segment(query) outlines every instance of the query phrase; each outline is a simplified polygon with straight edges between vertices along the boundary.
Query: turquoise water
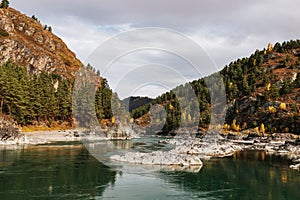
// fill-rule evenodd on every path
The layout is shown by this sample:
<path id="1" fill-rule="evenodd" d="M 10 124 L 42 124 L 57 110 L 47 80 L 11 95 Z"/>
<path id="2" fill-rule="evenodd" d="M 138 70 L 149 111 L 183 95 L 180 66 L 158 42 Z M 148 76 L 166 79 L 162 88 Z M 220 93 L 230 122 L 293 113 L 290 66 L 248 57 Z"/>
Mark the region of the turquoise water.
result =
<path id="1" fill-rule="evenodd" d="M 93 157 L 81 143 L 66 144 L 59 144 L 17 147 L 18 149 L 0 148 L 0 199 L 121 199 L 282 199 L 295 200 L 300 199 L 300 172 L 288 169 L 288 162 L 284 158 L 267 156 L 262 152 L 254 151 L 241 152 L 230 158 L 216 159 L 205 161 L 203 168 L 197 173 L 178 171 L 166 171 L 155 168 L 121 164 L 113 164 L 104 160 L 100 162 Z M 169 147 L 155 145 L 155 141 L 129 141 L 119 142 L 114 143 L 119 151 L 129 150 L 148 151 L 152 149 L 168 149 Z"/>

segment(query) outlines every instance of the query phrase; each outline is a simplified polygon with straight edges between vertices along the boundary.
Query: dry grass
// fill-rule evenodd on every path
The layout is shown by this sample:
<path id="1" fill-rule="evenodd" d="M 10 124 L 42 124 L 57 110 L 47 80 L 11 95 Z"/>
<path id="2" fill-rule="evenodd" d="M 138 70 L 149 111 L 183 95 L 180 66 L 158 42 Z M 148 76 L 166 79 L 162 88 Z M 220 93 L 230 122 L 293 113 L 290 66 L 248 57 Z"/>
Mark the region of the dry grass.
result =
<path id="1" fill-rule="evenodd" d="M 65 130 L 72 129 L 72 126 L 60 125 L 50 126 L 52 127 L 45 126 L 39 125 L 41 126 L 23 126 L 22 128 L 22 132 L 29 132 L 46 131 L 52 131 Z"/>

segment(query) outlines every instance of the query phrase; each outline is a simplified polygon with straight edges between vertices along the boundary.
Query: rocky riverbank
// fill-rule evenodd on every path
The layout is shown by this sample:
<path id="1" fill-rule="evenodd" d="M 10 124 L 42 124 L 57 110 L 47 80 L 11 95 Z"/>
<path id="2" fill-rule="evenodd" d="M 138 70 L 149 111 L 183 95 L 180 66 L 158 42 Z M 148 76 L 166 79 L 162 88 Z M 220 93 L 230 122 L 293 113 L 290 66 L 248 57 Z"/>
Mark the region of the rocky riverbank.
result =
<path id="1" fill-rule="evenodd" d="M 237 134 L 221 134 L 216 131 L 212 131 L 201 134 L 196 137 L 181 137 L 162 140 L 158 142 L 175 146 L 174 148 L 168 152 L 156 151 L 149 153 L 129 152 L 123 155 L 115 155 L 111 156 L 111 160 L 136 164 L 153 165 L 163 165 L 170 166 L 174 165 L 185 166 L 202 165 L 202 160 L 208 159 L 212 157 L 221 157 L 232 156 L 235 152 L 245 150 L 263 150 L 267 154 L 275 154 L 285 156 L 294 163 L 289 168 L 300 170 L 300 139 L 298 135 L 288 134 L 280 134 L 278 133 L 270 135 L 258 136 L 254 134 L 247 134 L 243 133 Z"/>
<path id="2" fill-rule="evenodd" d="M 29 144 L 34 145 L 51 143 L 56 142 L 68 142 L 79 141 L 82 139 L 79 135 L 78 130 L 57 130 L 55 131 L 39 131 L 33 132 L 19 133 L 18 137 L 14 138 L 9 138 L 8 140 L 4 141 L 0 141 L 0 145 L 18 145 Z"/>
<path id="3" fill-rule="evenodd" d="M 263 135 L 259 136 L 255 134 L 243 133 L 236 134 L 236 133 L 221 134 L 217 131 L 210 131 L 194 136 L 181 134 L 177 137 L 161 140 L 158 142 L 174 146 L 171 151 L 154 151 L 150 153 L 131 152 L 121 155 L 115 155 L 111 156 L 111 160 L 136 164 L 150 165 L 171 166 L 179 166 L 183 167 L 202 166 L 204 161 L 213 157 L 221 157 L 232 156 L 235 152 L 245 150 L 263 150 L 267 154 L 273 154 L 285 156 L 292 161 L 290 168 L 300 170 L 300 139 L 298 135 L 283 133 L 277 133 L 269 135 Z M 116 125 L 112 127 L 104 129 L 98 129 L 94 131 L 88 130 L 74 130 L 52 131 L 44 131 L 25 133 L 20 133 L 16 126 L 4 124 L 4 119 L 0 124 L 0 129 L 1 137 L 0 144 L 8 145 L 23 144 L 42 144 L 56 142 L 67 142 L 87 140 L 91 141 L 116 139 L 125 140 L 139 137 L 138 130 L 133 130 L 129 127 Z"/>
<path id="4" fill-rule="evenodd" d="M 79 129 L 61 130 L 47 131 L 21 132 L 15 125 L 14 127 L 11 123 L 8 127 L 7 122 L 4 128 L 0 128 L 0 145 L 7 145 L 30 144 L 35 145 L 39 144 L 43 144 L 57 142 L 62 142 L 85 141 L 114 140 L 126 140 L 139 137 L 138 130 L 134 130 L 128 126 L 124 126 L 116 124 L 110 127 L 102 128 L 98 127 L 93 130 L 87 129 Z"/>
<path id="5" fill-rule="evenodd" d="M 225 141 L 229 140 L 239 146 L 242 150 L 246 149 L 255 150 L 263 150 L 267 154 L 272 154 L 287 157 L 293 164 L 289 168 L 300 170 L 300 139 L 299 135 L 284 133 L 275 133 L 267 135 L 259 136 L 255 134 L 250 134 L 246 135 L 246 134 L 233 135 L 231 134 L 224 137 Z"/>

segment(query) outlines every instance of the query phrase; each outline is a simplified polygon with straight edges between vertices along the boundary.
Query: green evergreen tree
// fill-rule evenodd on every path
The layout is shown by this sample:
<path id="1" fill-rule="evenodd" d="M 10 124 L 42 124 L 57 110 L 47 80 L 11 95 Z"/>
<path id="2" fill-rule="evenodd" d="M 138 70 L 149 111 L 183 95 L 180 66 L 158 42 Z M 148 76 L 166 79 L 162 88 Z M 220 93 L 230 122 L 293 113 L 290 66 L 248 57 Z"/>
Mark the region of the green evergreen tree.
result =
<path id="1" fill-rule="evenodd" d="M 291 85 L 290 80 L 286 80 L 288 81 L 284 81 L 281 88 L 280 89 L 280 95 L 282 95 L 289 94 L 291 91 Z"/>
<path id="2" fill-rule="evenodd" d="M 71 84 L 66 80 L 60 80 L 59 83 L 57 90 L 55 94 L 56 102 L 57 104 L 55 108 L 56 108 L 56 118 L 60 120 L 66 121 L 70 121 L 70 120 L 72 116 L 72 108 L 71 89 Z"/>
<path id="3" fill-rule="evenodd" d="M 9 6 L 9 1 L 7 0 L 2 0 L 1 3 L 0 8 L 2 8 L 7 9 Z"/>
<path id="4" fill-rule="evenodd" d="M 250 87 L 249 87 L 247 78 L 245 75 L 242 80 L 242 88 L 244 95 L 249 95 L 251 91 L 250 92 Z"/>

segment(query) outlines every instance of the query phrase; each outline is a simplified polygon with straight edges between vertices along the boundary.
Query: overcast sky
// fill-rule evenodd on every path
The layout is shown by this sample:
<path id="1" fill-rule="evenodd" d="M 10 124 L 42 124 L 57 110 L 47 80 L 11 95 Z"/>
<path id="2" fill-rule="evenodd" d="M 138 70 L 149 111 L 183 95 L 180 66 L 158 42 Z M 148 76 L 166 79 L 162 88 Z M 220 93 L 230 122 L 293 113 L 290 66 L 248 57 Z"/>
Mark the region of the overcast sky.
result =
<path id="1" fill-rule="evenodd" d="M 65 0 L 60 1 L 46 0 L 11 0 L 11 6 L 30 16 L 34 15 L 40 19 L 43 24 L 51 25 L 54 33 L 63 39 L 71 50 L 75 52 L 78 58 L 85 62 L 96 48 L 112 36 L 120 33 L 138 28 L 151 27 L 158 27 L 171 29 L 179 32 L 187 36 L 199 44 L 208 54 L 216 66 L 205 72 L 204 75 L 216 71 L 237 58 L 248 56 L 257 49 L 262 49 L 269 43 L 299 38 L 300 9 L 300 0 L 254 0 L 250 1 L 232 0 L 116 0 L 87 0 L 83 1 Z M 148 62 L 155 68 L 153 62 L 160 64 L 156 66 L 174 65 L 177 71 L 183 74 L 188 71 L 182 62 L 172 58 L 164 52 L 157 53 L 147 50 L 122 58 L 124 62 L 115 67 L 123 67 L 132 65 L 143 66 Z M 137 87 L 141 90 L 133 89 L 136 93 L 128 92 L 132 95 L 146 95 L 155 96 L 167 88 L 152 85 L 148 87 Z M 122 76 L 124 72 L 118 74 L 118 70 L 114 70 L 114 76 L 110 77 L 111 73 L 106 75 L 113 89 L 121 81 L 116 78 Z M 185 79 L 190 80 L 199 78 L 198 74 L 191 73 Z M 168 88 L 179 83 L 174 81 Z M 143 58 L 143 62 L 135 62 Z"/>

